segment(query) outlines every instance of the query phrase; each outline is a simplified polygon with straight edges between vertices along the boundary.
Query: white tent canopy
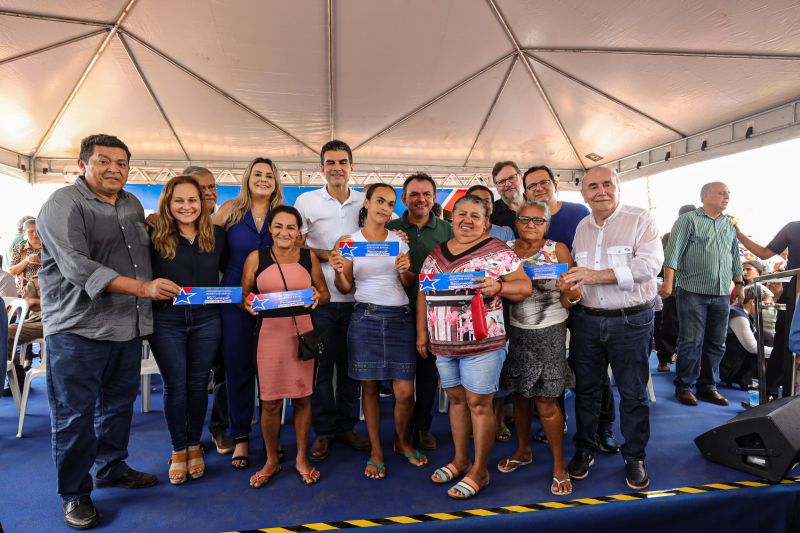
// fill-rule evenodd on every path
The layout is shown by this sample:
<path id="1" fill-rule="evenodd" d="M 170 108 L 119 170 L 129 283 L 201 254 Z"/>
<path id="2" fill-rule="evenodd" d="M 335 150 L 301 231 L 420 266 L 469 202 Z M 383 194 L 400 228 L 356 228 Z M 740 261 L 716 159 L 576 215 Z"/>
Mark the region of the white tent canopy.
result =
<path id="1" fill-rule="evenodd" d="M 543 163 L 560 170 L 561 180 L 571 181 L 593 165 L 611 165 L 630 176 L 800 135 L 800 4 L 795 0 L 725 0 L 693 1 L 564 0 L 543 2 L 520 0 L 69 0 L 0 0 L 0 171 L 35 181 L 62 180 L 78 171 L 74 163 L 81 137 L 96 132 L 114 133 L 128 143 L 134 155 L 133 180 L 166 179 L 190 161 L 213 168 L 221 180 L 235 180 L 248 161 L 258 155 L 276 159 L 287 183 L 317 182 L 318 150 L 328 139 L 341 138 L 354 147 L 354 158 L 363 180 L 397 176 L 414 169 L 426 169 L 457 186 L 482 178 L 496 160 L 516 160 L 523 166 Z"/>

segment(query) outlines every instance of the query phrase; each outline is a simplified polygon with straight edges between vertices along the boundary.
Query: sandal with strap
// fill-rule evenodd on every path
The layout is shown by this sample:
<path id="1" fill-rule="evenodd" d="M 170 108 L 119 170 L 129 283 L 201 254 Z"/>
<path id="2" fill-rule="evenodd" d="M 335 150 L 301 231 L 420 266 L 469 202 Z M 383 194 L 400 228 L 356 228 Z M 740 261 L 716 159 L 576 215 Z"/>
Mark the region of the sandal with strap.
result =
<path id="1" fill-rule="evenodd" d="M 405 457 L 410 464 L 416 467 L 423 467 L 428 464 L 428 460 L 426 456 L 421 454 L 419 450 L 415 449 L 413 453 L 407 454 L 402 452 L 395 443 L 393 448 L 395 454 Z"/>
<path id="2" fill-rule="evenodd" d="M 370 460 L 366 462 L 367 467 L 372 466 L 376 468 L 376 473 L 374 477 L 369 475 L 366 471 L 366 468 L 364 473 L 366 478 L 371 479 L 380 480 L 385 479 L 385 463 L 377 464 Z"/>
<path id="3" fill-rule="evenodd" d="M 273 472 L 269 473 L 261 471 L 256 472 L 250 479 L 250 487 L 254 489 L 259 489 L 268 483 L 270 479 L 281 471 L 281 467 L 279 465 L 278 469 Z"/>
<path id="4" fill-rule="evenodd" d="M 172 456 L 168 463 L 170 465 L 169 472 L 169 482 L 174 485 L 184 484 L 187 480 L 187 454 L 186 450 L 176 452 L 173 451 Z"/>
<path id="5" fill-rule="evenodd" d="M 510 429 L 506 426 L 503 426 L 496 428 L 495 437 L 498 442 L 507 442 L 511 439 L 512 435 Z"/>
<path id="6" fill-rule="evenodd" d="M 451 487 L 448 491 L 448 496 L 454 499 L 464 500 L 469 499 L 477 495 L 482 490 L 488 486 L 488 482 L 482 487 L 469 477 L 465 476 L 463 479 Z M 457 495 L 454 495 L 449 491 L 455 489 Z"/>
<path id="7" fill-rule="evenodd" d="M 231 457 L 231 464 L 234 469 L 239 470 L 246 469 L 249 465 L 249 455 L 239 455 Z M 234 444 L 237 445 L 241 443 L 245 443 L 249 445 L 249 436 L 234 437 Z"/>
<path id="8" fill-rule="evenodd" d="M 454 478 L 460 475 L 461 473 L 451 462 L 445 466 L 438 468 L 431 477 L 432 481 L 437 484 L 443 484 L 451 482 Z"/>
<path id="9" fill-rule="evenodd" d="M 564 480 L 560 480 L 553 476 L 553 483 L 550 490 L 553 495 L 560 496 L 566 496 L 572 494 L 572 487 L 571 480 L 568 475 Z M 564 492 L 559 492 L 562 486 L 567 483 L 570 483 L 568 491 Z"/>
<path id="10" fill-rule="evenodd" d="M 308 486 L 315 484 L 319 482 L 321 478 L 321 474 L 316 468 L 312 467 L 308 472 L 302 472 L 298 471 L 298 475 L 299 475 L 303 483 Z"/>
<path id="11" fill-rule="evenodd" d="M 188 470 L 188 475 L 189 479 L 197 479 L 203 476 L 205 472 L 204 450 L 198 445 L 188 447 L 188 460 L 187 464 Z"/>
<path id="12" fill-rule="evenodd" d="M 509 457 L 501 460 L 497 465 L 497 470 L 503 473 L 509 473 L 513 472 L 522 466 L 530 465 L 532 463 L 532 459 L 525 461 L 516 460 Z"/>

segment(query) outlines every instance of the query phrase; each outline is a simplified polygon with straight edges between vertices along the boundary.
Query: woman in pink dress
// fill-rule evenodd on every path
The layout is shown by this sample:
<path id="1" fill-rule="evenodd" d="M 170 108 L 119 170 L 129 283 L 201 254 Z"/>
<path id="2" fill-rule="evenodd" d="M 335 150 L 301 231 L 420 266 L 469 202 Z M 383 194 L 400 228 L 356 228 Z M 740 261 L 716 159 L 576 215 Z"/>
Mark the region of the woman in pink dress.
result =
<path id="1" fill-rule="evenodd" d="M 296 469 L 303 482 L 309 485 L 319 481 L 321 473 L 310 465 L 307 454 L 308 440 L 311 423 L 311 397 L 314 381 L 315 361 L 299 359 L 297 330 L 302 334 L 312 331 L 311 309 L 328 302 L 330 297 L 318 259 L 314 253 L 301 247 L 298 240 L 302 224 L 301 216 L 294 207 L 278 206 L 271 211 L 267 222 L 274 245 L 250 253 L 244 264 L 242 282 L 243 294 L 249 295 L 243 305 L 251 313 L 259 317 L 256 357 L 261 409 L 261 426 L 267 453 L 267 461 L 263 468 L 250 478 L 250 487 L 260 488 L 281 470 L 279 459 L 279 433 L 283 400 L 292 399 L 297 444 Z M 308 307 L 291 307 L 257 312 L 252 309 L 252 295 L 305 289 L 314 287 L 313 304 Z"/>

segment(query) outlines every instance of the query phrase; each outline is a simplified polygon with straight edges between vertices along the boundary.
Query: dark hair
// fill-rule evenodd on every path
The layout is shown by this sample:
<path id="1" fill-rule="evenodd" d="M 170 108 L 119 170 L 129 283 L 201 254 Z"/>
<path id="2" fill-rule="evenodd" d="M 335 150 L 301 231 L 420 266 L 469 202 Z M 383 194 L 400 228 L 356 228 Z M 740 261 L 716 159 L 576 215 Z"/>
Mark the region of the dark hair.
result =
<path id="1" fill-rule="evenodd" d="M 115 136 L 104 134 L 93 134 L 82 139 L 81 144 L 79 157 L 84 163 L 88 163 L 89 160 L 94 153 L 94 146 L 101 146 L 115 148 L 120 148 L 124 150 L 127 156 L 129 162 L 131 158 L 131 153 L 126 144 Z"/>
<path id="2" fill-rule="evenodd" d="M 743 266 L 748 265 L 752 267 L 757 271 L 759 276 L 763 274 L 766 268 L 766 265 L 760 261 L 756 260 L 748 260 L 743 263 Z"/>
<path id="3" fill-rule="evenodd" d="M 438 218 L 441 218 L 443 215 L 443 209 L 440 203 L 434 203 L 432 210 L 433 214 Z"/>
<path id="4" fill-rule="evenodd" d="M 334 139 L 324 144 L 320 151 L 320 158 L 321 164 L 325 164 L 325 153 L 328 151 L 336 151 L 343 150 L 347 152 L 348 156 L 349 163 L 352 164 L 353 162 L 352 151 L 349 145 L 343 141 Z"/>
<path id="5" fill-rule="evenodd" d="M 426 181 L 430 183 L 433 188 L 434 194 L 436 193 L 436 185 L 435 180 L 428 174 L 423 172 L 419 172 L 411 175 L 406 178 L 403 184 L 403 194 L 405 194 L 408 186 L 410 182 L 415 181 Z"/>
<path id="6" fill-rule="evenodd" d="M 205 167 L 197 166 L 188 166 L 180 173 L 183 175 L 190 175 L 192 176 L 206 174 L 213 176 L 213 174 L 210 170 Z"/>
<path id="7" fill-rule="evenodd" d="M 504 167 L 509 166 L 513 167 L 517 173 L 521 173 L 521 170 L 517 164 L 513 161 L 502 161 L 495 163 L 495 164 L 492 170 L 492 178 L 495 178 Z"/>
<path id="8" fill-rule="evenodd" d="M 483 211 L 484 216 L 488 218 L 488 208 L 482 199 L 476 196 L 467 194 L 456 201 L 453 208 L 453 212 L 457 209 L 460 204 L 466 202 L 472 203 L 481 207 Z"/>
<path id="9" fill-rule="evenodd" d="M 296 218 L 298 229 L 301 229 L 303 224 L 302 218 L 299 212 L 295 207 L 286 205 L 278 205 L 270 210 L 267 220 L 267 227 L 271 226 L 274 219 L 277 215 L 283 213 L 287 213 L 292 215 Z"/>
<path id="10" fill-rule="evenodd" d="M 373 195 L 374 191 L 380 188 L 387 188 L 391 190 L 396 193 L 396 192 L 392 186 L 388 184 L 379 182 L 369 185 L 365 191 L 366 199 L 371 199 Z M 358 220 L 358 226 L 363 228 L 366 221 L 368 211 L 367 211 L 366 207 L 362 207 L 359 211 Z"/>
<path id="11" fill-rule="evenodd" d="M 545 171 L 548 175 L 550 180 L 555 184 L 556 180 L 554 174 L 550 168 L 544 165 L 540 165 L 538 166 L 533 166 L 526 170 L 523 179 L 523 187 L 526 187 L 526 179 L 528 175 L 538 171 Z"/>
<path id="12" fill-rule="evenodd" d="M 489 193 L 492 203 L 495 200 L 493 192 L 489 188 L 485 186 L 480 184 L 476 184 L 471 187 L 467 190 L 466 195 L 471 195 L 475 191 L 483 191 Z"/>

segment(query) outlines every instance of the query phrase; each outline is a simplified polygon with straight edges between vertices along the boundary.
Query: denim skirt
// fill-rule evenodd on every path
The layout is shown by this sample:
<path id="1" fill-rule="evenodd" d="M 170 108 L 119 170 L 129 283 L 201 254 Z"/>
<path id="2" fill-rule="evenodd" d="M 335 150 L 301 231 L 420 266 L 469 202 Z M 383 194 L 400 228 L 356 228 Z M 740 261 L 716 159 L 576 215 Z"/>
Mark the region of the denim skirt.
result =
<path id="1" fill-rule="evenodd" d="M 363 303 L 356 303 L 347 333 L 348 347 L 348 373 L 351 378 L 357 380 L 411 380 L 415 379 L 416 353 L 416 337 L 414 319 L 409 306 L 385 306 Z"/>

